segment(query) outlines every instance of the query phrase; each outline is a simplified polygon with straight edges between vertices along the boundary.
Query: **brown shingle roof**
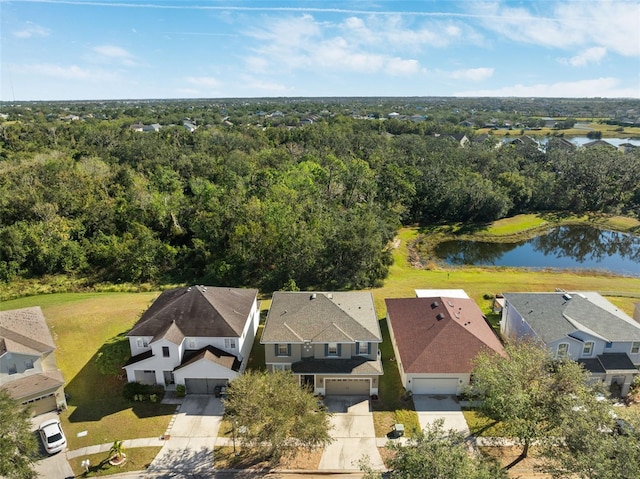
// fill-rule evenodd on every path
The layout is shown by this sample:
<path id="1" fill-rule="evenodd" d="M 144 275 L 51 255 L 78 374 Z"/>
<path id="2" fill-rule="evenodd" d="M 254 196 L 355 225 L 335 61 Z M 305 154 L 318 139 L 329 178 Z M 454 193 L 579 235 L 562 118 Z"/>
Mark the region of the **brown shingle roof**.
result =
<path id="1" fill-rule="evenodd" d="M 164 291 L 143 315 L 128 334 L 128 336 L 152 336 L 156 340 L 164 338 L 173 342 L 180 341 L 185 337 L 240 337 L 243 331 L 258 292 L 256 289 L 247 289 L 203 286 L 195 286 L 186 288 L 178 288 Z"/>
<path id="2" fill-rule="evenodd" d="M 498 338 L 488 324 L 476 303 L 471 299 L 437 297 L 427 298 L 385 299 L 390 324 L 405 373 L 469 373 L 472 369 L 472 361 L 481 350 L 492 350 L 504 355 L 504 350 Z"/>
<path id="3" fill-rule="evenodd" d="M 192 355 L 188 357 L 186 355 L 181 365 L 175 368 L 176 370 L 201 360 L 207 360 L 213 362 L 233 371 L 239 371 L 241 363 L 236 356 L 212 346 L 208 346 L 197 351 Z"/>
<path id="4" fill-rule="evenodd" d="M 360 341 L 381 342 L 381 335 L 371 293 L 361 292 L 279 292 L 274 293 L 261 340 L 262 343 L 300 343 L 307 341 L 318 343 L 335 342 L 355 342 Z"/>
<path id="5" fill-rule="evenodd" d="M 34 355 L 39 356 L 47 352 L 53 351 L 55 347 L 52 337 L 40 307 L 32 307 L 6 311 L 0 311 L 0 354 L 10 352 Z"/>

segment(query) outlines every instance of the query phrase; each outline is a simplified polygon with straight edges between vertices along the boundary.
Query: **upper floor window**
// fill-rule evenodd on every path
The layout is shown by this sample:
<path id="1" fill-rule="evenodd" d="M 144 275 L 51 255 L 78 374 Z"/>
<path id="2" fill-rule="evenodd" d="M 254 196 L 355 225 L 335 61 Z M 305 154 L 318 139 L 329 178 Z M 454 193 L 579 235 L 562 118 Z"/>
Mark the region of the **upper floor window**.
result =
<path id="1" fill-rule="evenodd" d="M 640 341 L 638 342 L 632 342 L 631 351 L 632 354 L 636 354 L 640 353 Z"/>
<path id="2" fill-rule="evenodd" d="M 225 346 L 225 349 L 235 349 L 236 347 L 236 339 L 234 338 L 225 338 L 224 342 Z"/>
<path id="3" fill-rule="evenodd" d="M 170 357 L 170 351 L 169 347 L 163 345 L 162 350 L 163 357 L 167 358 Z"/>
<path id="4" fill-rule="evenodd" d="M 290 356 L 291 354 L 291 344 L 282 343 L 280 344 L 276 344 L 275 346 L 275 350 L 276 356 Z"/>
<path id="5" fill-rule="evenodd" d="M 148 341 L 144 338 L 137 338 L 137 347 L 140 348 L 147 348 L 148 346 Z"/>
<path id="6" fill-rule="evenodd" d="M 325 356 L 340 356 L 341 354 L 341 345 L 337 343 L 329 343 L 325 344 Z"/>
<path id="7" fill-rule="evenodd" d="M 565 358 L 567 357 L 569 348 L 569 344 L 567 343 L 560 343 L 557 348 L 556 357 L 560 359 Z"/>
<path id="8" fill-rule="evenodd" d="M 187 347 L 189 349 L 196 349 L 196 341 L 194 338 L 190 338 L 189 340 L 188 338 Z"/>
<path id="9" fill-rule="evenodd" d="M 584 342 L 582 355 L 585 356 L 591 356 L 593 353 L 594 346 L 594 342 L 592 341 Z"/>
<path id="10" fill-rule="evenodd" d="M 15 364 L 8 366 L 8 375 L 17 374 L 17 368 L 16 364 Z"/>
<path id="11" fill-rule="evenodd" d="M 32 359 L 28 359 L 24 361 L 25 367 L 26 370 L 35 368 L 34 367 L 34 363 Z"/>
<path id="12" fill-rule="evenodd" d="M 605 346 L 606 349 L 608 349 L 612 348 L 612 342 L 607 342 Z"/>
<path id="13" fill-rule="evenodd" d="M 361 355 L 370 353 L 370 343 L 366 342 L 359 342 L 357 348 L 357 354 Z"/>

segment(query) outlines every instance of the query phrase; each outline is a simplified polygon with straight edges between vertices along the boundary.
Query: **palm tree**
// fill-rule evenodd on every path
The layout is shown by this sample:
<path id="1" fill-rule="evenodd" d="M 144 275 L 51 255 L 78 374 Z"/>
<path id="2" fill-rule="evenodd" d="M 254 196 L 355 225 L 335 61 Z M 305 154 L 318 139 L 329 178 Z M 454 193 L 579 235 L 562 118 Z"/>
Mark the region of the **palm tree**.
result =
<path id="1" fill-rule="evenodd" d="M 109 451 L 110 458 L 114 463 L 118 463 L 122 461 L 126 457 L 124 454 L 125 447 L 124 449 L 123 441 L 119 440 L 115 440 Z"/>

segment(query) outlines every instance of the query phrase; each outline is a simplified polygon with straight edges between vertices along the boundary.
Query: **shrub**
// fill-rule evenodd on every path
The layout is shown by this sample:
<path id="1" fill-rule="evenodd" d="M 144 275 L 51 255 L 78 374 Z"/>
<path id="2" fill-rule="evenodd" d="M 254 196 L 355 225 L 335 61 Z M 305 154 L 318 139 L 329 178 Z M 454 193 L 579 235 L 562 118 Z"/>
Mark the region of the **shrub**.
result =
<path id="1" fill-rule="evenodd" d="M 142 384 L 137 382 L 126 383 L 123 389 L 123 394 L 124 398 L 130 401 L 143 401 L 150 400 L 152 395 L 156 397 L 156 401 L 164 396 L 164 388 L 159 385 L 152 385 Z"/>
<path id="2" fill-rule="evenodd" d="M 176 384 L 176 396 L 179 397 L 185 397 L 186 395 L 186 389 L 185 385 L 178 384 L 177 386 Z"/>

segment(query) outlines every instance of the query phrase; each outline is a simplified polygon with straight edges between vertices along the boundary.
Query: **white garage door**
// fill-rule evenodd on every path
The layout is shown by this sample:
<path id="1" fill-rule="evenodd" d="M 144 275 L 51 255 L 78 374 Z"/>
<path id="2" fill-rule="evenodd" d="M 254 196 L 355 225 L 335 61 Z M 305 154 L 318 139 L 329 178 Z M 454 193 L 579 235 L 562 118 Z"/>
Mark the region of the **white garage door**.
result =
<path id="1" fill-rule="evenodd" d="M 451 395 L 457 393 L 458 379 L 454 378 L 412 378 L 412 390 L 413 394 L 418 394 Z"/>
<path id="2" fill-rule="evenodd" d="M 370 391 L 370 379 L 325 379 L 325 395 L 364 395 L 368 396 Z"/>

